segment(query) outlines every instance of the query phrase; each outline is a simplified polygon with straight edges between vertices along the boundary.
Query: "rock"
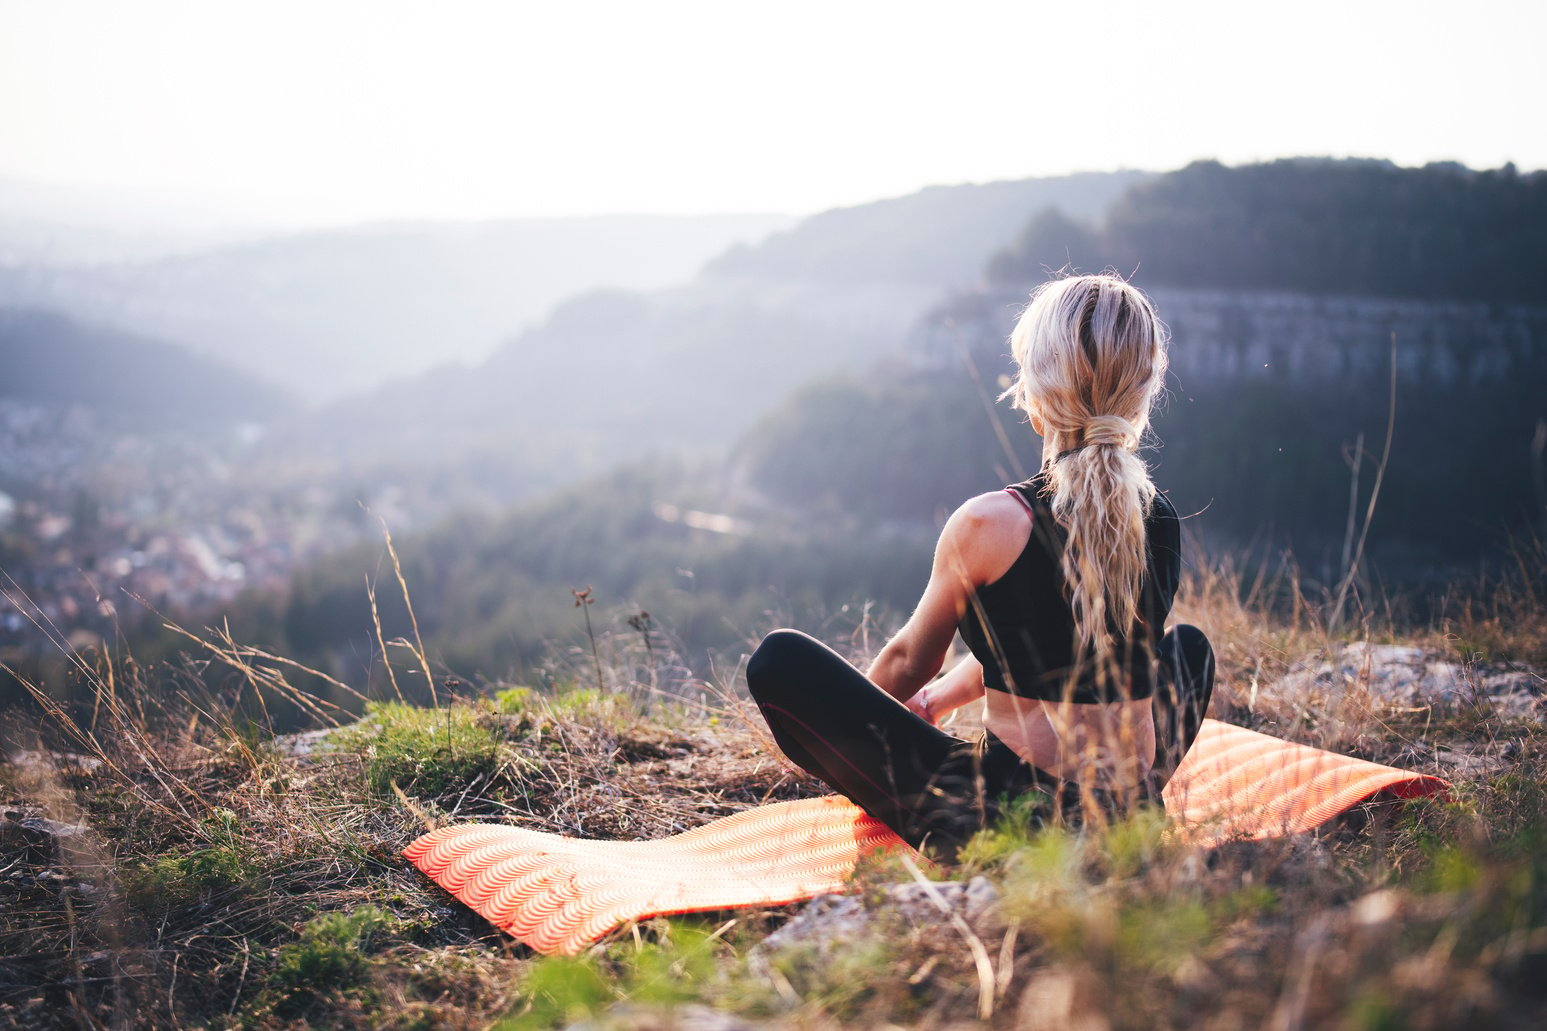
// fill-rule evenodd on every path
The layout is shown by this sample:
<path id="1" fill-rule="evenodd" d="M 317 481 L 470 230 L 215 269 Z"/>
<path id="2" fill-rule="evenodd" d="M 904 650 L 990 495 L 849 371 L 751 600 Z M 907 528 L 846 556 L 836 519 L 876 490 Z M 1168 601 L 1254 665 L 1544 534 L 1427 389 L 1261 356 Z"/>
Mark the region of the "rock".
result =
<path id="1" fill-rule="evenodd" d="M 1436 747 L 1432 753 L 1432 762 L 1450 778 L 1463 777 L 1473 779 L 1490 777 L 1503 772 L 1513 765 L 1512 757 L 1501 752 L 1464 750 Z M 1489 744 L 1485 743 L 1480 747 L 1489 748 Z"/>
<path id="2" fill-rule="evenodd" d="M 1366 927 L 1375 927 L 1388 924 L 1401 913 L 1402 897 L 1400 893 L 1391 889 L 1380 889 L 1366 895 L 1355 901 L 1349 908 L 1349 919 L 1355 926 Z"/>
<path id="3" fill-rule="evenodd" d="M 1367 691 L 1372 700 L 1392 706 L 1457 706 L 1482 700 L 1493 704 L 1503 716 L 1542 715 L 1541 697 L 1547 682 L 1532 670 L 1462 665 L 1416 647 L 1357 642 L 1332 649 L 1321 661 L 1299 665 L 1284 677 L 1279 688 L 1288 695 L 1324 695 L 1339 691 Z"/>
<path id="4" fill-rule="evenodd" d="M 824 895 L 810 901 L 797 916 L 769 936 L 758 947 L 759 952 L 775 951 L 795 945 L 814 945 L 820 950 L 835 942 L 881 932 L 900 923 L 916 928 L 937 925 L 953 936 L 958 932 L 949 926 L 950 918 L 933 899 L 937 892 L 952 914 L 960 916 L 977 935 L 987 934 L 1003 925 L 998 913 L 999 891 L 984 877 L 975 877 L 969 882 L 902 883 L 886 887 L 879 896 Z"/>
<path id="5" fill-rule="evenodd" d="M 18 750 L 10 753 L 7 757 L 12 764 L 19 767 L 42 767 L 67 775 L 95 775 L 102 767 L 104 763 L 100 759 L 75 753 L 31 750 Z"/>
<path id="6" fill-rule="evenodd" d="M 705 1006 L 692 1004 L 673 1007 L 656 1007 L 622 1003 L 594 1017 L 566 1026 L 565 1031 L 757 1031 L 770 1025 L 723 1013 Z"/>
<path id="7" fill-rule="evenodd" d="M 1086 970 L 1056 966 L 1036 972 L 1022 994 L 1013 1026 L 1024 1031 L 1110 1031 L 1111 1025 L 1105 1015 L 1104 987 L 1099 979 Z"/>
<path id="8" fill-rule="evenodd" d="M 57 856 L 62 843 L 87 831 L 85 827 L 52 820 L 44 817 L 31 807 L 7 808 L 0 816 L 0 847 L 9 850 L 39 850 Z"/>
<path id="9" fill-rule="evenodd" d="M 329 736 L 335 732 L 335 728 L 323 728 L 308 731 L 279 735 L 273 739 L 274 746 L 281 754 L 298 758 L 308 758 L 325 749 Z"/>

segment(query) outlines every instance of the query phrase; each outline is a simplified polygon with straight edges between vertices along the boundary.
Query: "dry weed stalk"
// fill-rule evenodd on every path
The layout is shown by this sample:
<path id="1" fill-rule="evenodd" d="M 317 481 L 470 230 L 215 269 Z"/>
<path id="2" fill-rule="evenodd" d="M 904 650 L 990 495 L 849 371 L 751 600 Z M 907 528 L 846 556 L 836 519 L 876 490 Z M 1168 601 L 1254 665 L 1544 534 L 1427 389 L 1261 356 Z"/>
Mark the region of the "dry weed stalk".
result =
<path id="1" fill-rule="evenodd" d="M 1328 628 L 1334 632 L 1342 626 L 1349 592 L 1360 574 L 1363 555 L 1390 457 L 1395 426 L 1397 383 L 1397 339 L 1393 332 L 1390 347 L 1390 373 L 1388 403 L 1388 416 L 1384 443 L 1367 506 L 1355 542 L 1354 530 L 1359 478 L 1359 460 L 1363 451 L 1363 437 L 1361 433 L 1351 463 L 1352 469 L 1349 518 L 1346 530 L 1343 561 L 1344 575 L 1338 585 L 1328 615 Z"/>

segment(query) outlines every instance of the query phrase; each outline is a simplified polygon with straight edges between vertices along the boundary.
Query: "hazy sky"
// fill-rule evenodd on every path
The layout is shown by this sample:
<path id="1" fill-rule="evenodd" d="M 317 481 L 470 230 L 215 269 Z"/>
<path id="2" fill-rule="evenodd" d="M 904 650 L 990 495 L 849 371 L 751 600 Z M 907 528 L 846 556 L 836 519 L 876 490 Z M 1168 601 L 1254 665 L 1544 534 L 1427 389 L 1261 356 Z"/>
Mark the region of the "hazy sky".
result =
<path id="1" fill-rule="evenodd" d="M 336 221 L 381 217 L 760 211 L 801 213 L 908 192 L 925 185 L 1130 167 L 1167 170 L 1203 156 L 1233 162 L 1305 154 L 1384 156 L 1406 164 L 1453 158 L 1477 167 L 1547 167 L 1542 110 L 1547 94 L 1547 1 L 1221 2 L 803 0 L 448 1 L 0 0 L 0 176 L 59 183 L 209 194 L 285 218 Z"/>

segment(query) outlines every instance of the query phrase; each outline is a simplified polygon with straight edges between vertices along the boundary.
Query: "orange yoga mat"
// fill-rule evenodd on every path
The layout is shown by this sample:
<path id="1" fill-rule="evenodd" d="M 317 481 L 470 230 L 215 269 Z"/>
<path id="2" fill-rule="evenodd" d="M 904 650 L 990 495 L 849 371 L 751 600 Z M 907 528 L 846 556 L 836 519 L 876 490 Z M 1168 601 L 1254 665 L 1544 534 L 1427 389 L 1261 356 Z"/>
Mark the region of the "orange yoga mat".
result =
<path id="1" fill-rule="evenodd" d="M 423 835 L 404 850 L 408 859 L 450 893 L 498 927 L 539 952 L 571 954 L 625 922 L 656 915 L 783 904 L 845 889 L 861 856 L 881 848 L 908 848 L 891 830 L 842 797 L 831 796 L 756 807 L 662 840 L 635 842 L 578 839 L 499 824 L 458 824 Z M 1446 781 L 1301 745 L 1212 720 L 1205 720 L 1197 740 L 1164 792 L 1165 807 L 1188 839 L 1206 847 L 1226 840 L 1265 838 L 1308 830 L 1380 791 L 1406 798 L 1445 792 Z"/>

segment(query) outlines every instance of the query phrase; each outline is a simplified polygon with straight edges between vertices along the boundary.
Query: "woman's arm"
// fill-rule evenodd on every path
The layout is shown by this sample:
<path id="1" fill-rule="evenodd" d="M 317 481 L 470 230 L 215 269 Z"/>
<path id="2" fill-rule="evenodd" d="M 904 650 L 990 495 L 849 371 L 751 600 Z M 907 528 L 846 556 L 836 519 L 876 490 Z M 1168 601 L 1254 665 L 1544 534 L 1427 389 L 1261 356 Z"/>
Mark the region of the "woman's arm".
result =
<path id="1" fill-rule="evenodd" d="M 907 708 L 931 723 L 937 723 L 950 712 L 983 696 L 985 690 L 982 666 L 976 658 L 969 654 L 941 677 L 929 683 L 905 702 Z"/>
<path id="2" fill-rule="evenodd" d="M 1029 524 L 1020 504 L 1001 491 L 971 499 L 953 513 L 943 529 L 936 550 L 930 580 L 913 615 L 880 652 L 867 673 L 870 679 L 898 700 L 906 702 L 938 673 L 975 588 L 1000 577 L 1022 552 L 1029 534 Z M 978 687 L 981 691 L 981 666 Z"/>
<path id="3" fill-rule="evenodd" d="M 962 548 L 980 518 L 968 513 L 970 502 L 952 514 L 943 529 L 936 548 L 930 579 L 918 605 L 906 623 L 878 654 L 867 673 L 871 680 L 898 700 L 906 702 L 939 672 L 973 586 Z"/>

